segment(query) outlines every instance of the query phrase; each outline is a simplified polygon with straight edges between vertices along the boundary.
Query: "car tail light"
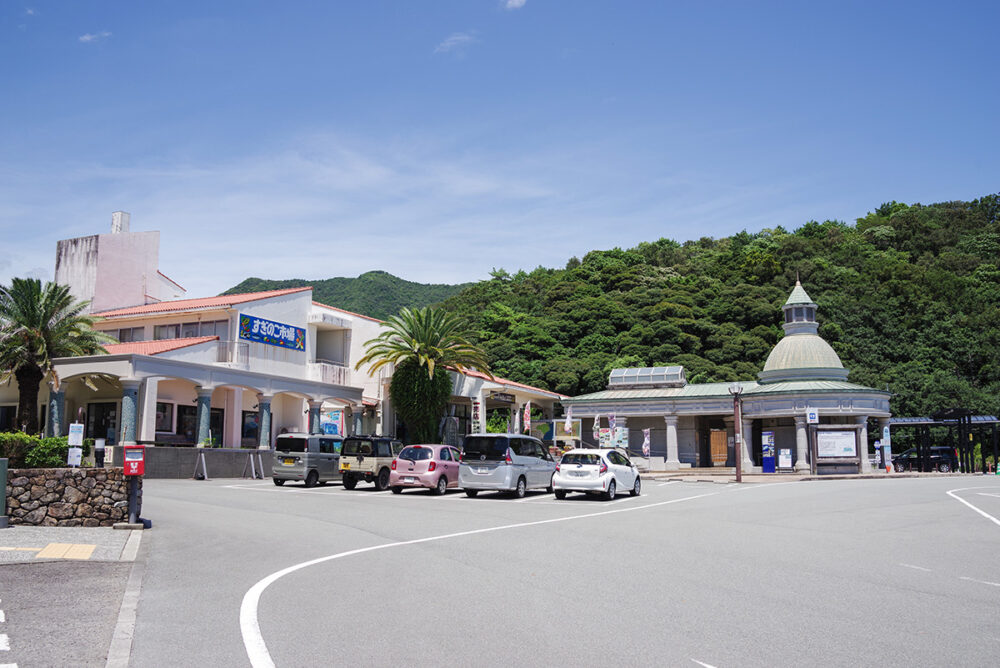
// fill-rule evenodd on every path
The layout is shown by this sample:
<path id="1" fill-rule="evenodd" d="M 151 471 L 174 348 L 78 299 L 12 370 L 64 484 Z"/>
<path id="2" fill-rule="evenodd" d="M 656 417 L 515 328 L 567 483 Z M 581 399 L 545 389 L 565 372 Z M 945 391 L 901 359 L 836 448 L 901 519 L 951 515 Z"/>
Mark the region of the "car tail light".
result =
<path id="1" fill-rule="evenodd" d="M 600 464 L 599 472 L 599 476 L 607 472 L 608 468 L 607 464 L 602 460 Z"/>
<path id="2" fill-rule="evenodd" d="M 436 470 L 436 461 L 431 460 L 428 466 L 428 472 L 432 472 Z"/>
<path id="3" fill-rule="evenodd" d="M 510 449 L 508 449 L 505 453 L 505 463 L 508 464 L 513 464 L 512 459 L 510 453 Z"/>
<path id="4" fill-rule="evenodd" d="M 393 460 L 391 463 L 391 468 L 392 470 L 396 470 L 397 465 L 397 461 L 398 460 L 394 459 Z"/>
<path id="5" fill-rule="evenodd" d="M 459 460 L 457 461 L 461 462 L 464 461 L 464 452 L 459 454 Z"/>

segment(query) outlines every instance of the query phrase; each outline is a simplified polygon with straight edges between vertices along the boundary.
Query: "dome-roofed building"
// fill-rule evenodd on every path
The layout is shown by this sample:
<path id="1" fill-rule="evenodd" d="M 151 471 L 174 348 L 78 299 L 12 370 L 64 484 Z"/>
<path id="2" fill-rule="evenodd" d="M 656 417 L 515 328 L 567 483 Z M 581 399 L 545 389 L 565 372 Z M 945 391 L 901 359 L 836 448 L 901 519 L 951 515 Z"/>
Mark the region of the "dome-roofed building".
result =
<path id="1" fill-rule="evenodd" d="M 744 470 L 759 470 L 767 446 L 773 446 L 774 455 L 792 455 L 785 461 L 799 471 L 811 469 L 869 471 L 867 427 L 868 417 L 880 418 L 880 424 L 889 418 L 889 393 L 848 382 L 848 373 L 836 352 L 818 333 L 817 307 L 798 280 L 783 307 L 785 336 L 774 346 L 755 382 L 687 384 L 682 367 L 612 370 L 607 390 L 563 400 L 583 422 L 584 441 L 593 431 L 594 417 L 615 415 L 617 427 L 627 427 L 629 452 L 641 459 L 644 428 L 650 430 L 650 453 L 647 459 L 651 469 L 676 470 L 684 467 L 735 466 L 734 392 L 742 399 L 742 432 L 746 442 L 741 459 Z M 854 452 L 850 457 L 850 432 L 856 433 Z M 811 431 L 807 413 L 812 413 L 818 421 Z"/>

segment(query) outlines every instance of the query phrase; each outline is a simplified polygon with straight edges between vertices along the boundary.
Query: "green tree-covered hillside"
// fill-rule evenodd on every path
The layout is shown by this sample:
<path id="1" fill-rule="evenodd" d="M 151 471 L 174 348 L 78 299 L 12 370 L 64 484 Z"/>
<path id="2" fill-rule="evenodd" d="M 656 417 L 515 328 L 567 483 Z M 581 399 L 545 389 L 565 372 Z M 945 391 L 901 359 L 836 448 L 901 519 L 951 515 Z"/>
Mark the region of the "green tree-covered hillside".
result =
<path id="1" fill-rule="evenodd" d="M 950 202 L 924 206 L 888 202 L 852 225 L 837 221 L 809 222 L 793 232 L 779 228 L 718 239 L 704 238 L 683 243 L 662 239 L 633 248 L 590 252 L 581 260 L 572 258 L 563 269 L 538 269 L 513 275 L 497 270 L 491 280 L 472 285 L 446 301 L 445 306 L 471 320 L 496 374 L 573 395 L 603 389 L 612 366 L 684 365 L 690 382 L 754 379 L 782 333 L 780 308 L 799 274 L 806 290 L 819 306 L 820 331 L 851 371 L 850 381 L 893 391 L 893 413 L 913 416 L 960 404 L 982 413 L 1000 413 L 1000 194 L 970 202 Z"/>
<path id="2" fill-rule="evenodd" d="M 354 278 L 334 278 L 310 281 L 300 279 L 272 280 L 250 277 L 222 294 L 230 294 L 299 287 L 310 285 L 314 288 L 314 299 L 326 304 L 379 319 L 384 319 L 399 312 L 403 308 L 418 308 L 439 303 L 470 285 L 423 284 L 407 281 L 383 271 L 371 271 Z"/>

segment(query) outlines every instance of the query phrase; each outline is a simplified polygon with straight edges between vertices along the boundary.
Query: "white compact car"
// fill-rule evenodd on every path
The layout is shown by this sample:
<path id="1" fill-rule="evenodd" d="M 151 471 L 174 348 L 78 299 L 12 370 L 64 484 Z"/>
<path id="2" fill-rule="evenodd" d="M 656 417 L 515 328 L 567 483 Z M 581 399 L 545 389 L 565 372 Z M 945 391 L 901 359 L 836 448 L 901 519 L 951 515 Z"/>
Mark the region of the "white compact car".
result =
<path id="1" fill-rule="evenodd" d="M 641 492 L 641 481 L 639 472 L 626 455 L 615 449 L 575 449 L 563 455 L 552 480 L 556 499 L 564 499 L 569 492 L 601 493 L 606 500 L 613 500 L 619 490 L 628 490 L 632 496 L 638 496 Z"/>

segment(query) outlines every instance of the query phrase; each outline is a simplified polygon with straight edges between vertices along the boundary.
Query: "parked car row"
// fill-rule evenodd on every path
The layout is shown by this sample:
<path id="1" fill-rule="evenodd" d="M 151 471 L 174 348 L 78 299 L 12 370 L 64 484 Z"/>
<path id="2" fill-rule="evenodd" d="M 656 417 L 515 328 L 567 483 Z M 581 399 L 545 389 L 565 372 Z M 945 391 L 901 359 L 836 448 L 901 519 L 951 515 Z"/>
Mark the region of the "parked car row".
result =
<path id="1" fill-rule="evenodd" d="M 396 439 L 374 436 L 353 436 L 342 439 L 325 435 L 285 434 L 276 439 L 272 477 L 275 485 L 282 486 L 287 480 L 302 481 L 307 488 L 339 478 L 346 489 L 354 489 L 359 481 L 373 483 L 378 490 L 390 489 L 398 495 L 407 487 L 429 488 L 434 494 L 444 494 L 448 489 L 461 488 L 468 497 L 476 497 L 480 491 L 503 491 L 522 499 L 529 490 L 544 490 L 563 500 L 569 492 L 599 494 L 609 501 L 625 490 L 635 497 L 641 493 L 640 472 L 622 451 L 610 449 L 576 449 L 566 453 L 558 463 L 539 439 L 519 434 L 474 434 L 466 437 L 461 449 L 452 446 L 435 444 L 405 446 Z"/>

